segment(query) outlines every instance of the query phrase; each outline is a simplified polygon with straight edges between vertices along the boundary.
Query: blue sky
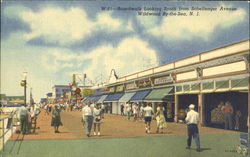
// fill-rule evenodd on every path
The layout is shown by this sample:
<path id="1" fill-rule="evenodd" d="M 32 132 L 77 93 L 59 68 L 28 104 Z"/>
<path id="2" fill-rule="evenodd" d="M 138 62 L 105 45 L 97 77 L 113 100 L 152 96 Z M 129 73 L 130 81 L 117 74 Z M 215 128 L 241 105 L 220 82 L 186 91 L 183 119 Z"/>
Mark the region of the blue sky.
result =
<path id="1" fill-rule="evenodd" d="M 95 82 L 106 81 L 110 73 L 110 69 L 115 69 L 118 75 L 121 76 L 170 62 L 225 45 L 243 40 L 249 38 L 249 13 L 248 2 L 178 2 L 156 1 L 119 1 L 121 2 L 110 1 L 8 1 L 3 0 L 1 4 L 1 92 L 10 95 L 23 95 L 23 89 L 19 85 L 22 78 L 22 72 L 27 71 L 28 86 L 33 89 L 33 94 L 36 101 L 45 96 L 46 92 L 51 92 L 51 87 L 56 84 L 70 84 L 73 73 L 81 74 L 86 73 L 89 80 Z M 102 11 L 100 7 L 141 7 L 142 9 L 152 7 L 161 8 L 163 13 L 164 7 L 184 7 L 188 8 L 195 7 L 209 7 L 218 8 L 222 7 L 233 8 L 238 8 L 234 11 L 200 11 L 198 16 L 138 16 L 137 11 Z M 181 11 L 188 14 L 190 11 Z"/>

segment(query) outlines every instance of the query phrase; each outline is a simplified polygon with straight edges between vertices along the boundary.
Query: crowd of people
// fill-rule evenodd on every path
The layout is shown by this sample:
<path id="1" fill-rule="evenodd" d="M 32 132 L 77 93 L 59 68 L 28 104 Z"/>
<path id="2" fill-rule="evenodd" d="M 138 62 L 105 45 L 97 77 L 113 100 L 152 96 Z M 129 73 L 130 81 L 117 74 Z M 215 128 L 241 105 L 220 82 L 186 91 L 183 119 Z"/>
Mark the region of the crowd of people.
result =
<path id="1" fill-rule="evenodd" d="M 31 103 L 29 106 L 25 106 L 24 103 L 18 110 L 18 112 L 20 124 L 20 132 L 23 134 L 27 134 L 32 132 L 35 133 L 36 125 L 37 116 L 40 114 L 40 104 Z"/>
<path id="2" fill-rule="evenodd" d="M 163 133 L 164 128 L 166 128 L 166 110 L 163 106 L 163 104 L 159 104 L 156 108 L 155 113 L 151 103 L 143 104 L 129 102 L 122 105 L 120 109 L 122 116 L 126 116 L 129 121 L 133 116 L 133 121 L 144 121 L 145 125 L 145 132 L 150 135 L 151 131 L 151 122 L 154 118 L 156 121 L 156 133 Z M 27 107 L 23 106 L 19 109 L 21 132 L 23 134 L 30 133 L 31 125 L 35 122 L 36 124 L 36 119 L 40 112 L 40 107 L 44 108 L 46 116 L 51 114 L 51 126 L 54 127 L 54 133 L 60 133 L 59 128 L 62 124 L 61 117 L 60 115 L 62 110 L 71 111 L 71 108 L 74 109 L 70 104 L 57 101 L 53 102 L 55 103 L 41 105 L 33 104 Z M 107 113 L 110 108 L 102 103 L 86 102 L 79 104 L 77 110 L 82 111 L 82 122 L 85 129 L 86 136 L 90 138 L 91 134 L 92 124 L 93 126 L 93 136 L 101 136 L 101 129 L 102 119 L 104 119 L 104 113 Z M 225 125 L 225 129 L 233 130 L 233 123 L 235 130 L 239 130 L 240 124 L 241 112 L 239 111 L 234 112 L 234 110 L 230 102 L 225 103 L 221 102 L 216 108 L 212 110 L 211 115 L 211 120 L 214 122 L 223 122 Z M 194 138 L 197 147 L 197 151 L 200 151 L 200 143 L 198 127 L 199 118 L 199 114 L 195 110 L 195 105 L 191 104 L 186 111 L 185 121 L 187 125 L 187 132 L 188 136 L 186 149 L 190 149 L 192 138 Z"/>
<path id="3" fill-rule="evenodd" d="M 67 105 L 66 108 L 64 103 L 54 101 L 56 102 L 49 104 L 44 104 L 43 106 L 36 104 L 32 104 L 27 107 L 23 105 L 19 110 L 20 120 L 21 126 L 20 130 L 22 134 L 30 133 L 31 126 L 34 121 L 36 122 L 36 119 L 40 112 L 41 107 L 45 109 L 45 114 L 48 115 L 51 113 L 51 126 L 54 127 L 54 133 L 60 133 L 59 128 L 62 124 L 61 118 L 60 114 L 62 110 L 67 110 Z M 126 106 L 121 107 L 121 115 L 127 115 L 128 121 L 133 114 L 133 121 L 137 121 L 139 119 L 144 119 L 145 127 L 145 132 L 150 135 L 151 131 L 151 123 L 152 119 L 155 119 L 157 123 L 157 127 L 156 133 L 163 133 L 163 129 L 166 128 L 166 121 L 164 113 L 164 108 L 162 104 L 158 105 L 155 114 L 151 104 L 147 102 L 147 106 L 139 105 L 136 103 L 128 103 L 124 105 Z M 91 133 L 92 125 L 94 125 L 93 130 L 93 136 L 101 136 L 101 127 L 102 119 L 104 118 L 104 114 L 106 111 L 105 105 L 101 104 L 88 102 L 81 106 L 82 112 L 82 122 L 85 129 L 86 136 L 90 137 Z M 188 130 L 187 149 L 189 149 L 191 145 L 192 138 L 194 138 L 197 146 L 197 151 L 200 151 L 200 147 L 199 134 L 198 128 L 199 114 L 194 110 L 194 106 L 192 103 L 189 107 L 189 112 L 187 113 L 186 120 Z M 224 110 L 231 110 L 228 108 L 224 108 Z"/>
<path id="4" fill-rule="evenodd" d="M 224 124 L 224 128 L 228 130 L 239 130 L 240 128 L 240 120 L 242 116 L 242 114 L 239 110 L 235 111 L 234 111 L 233 107 L 230 102 L 225 102 L 227 103 L 221 102 L 220 102 L 218 106 L 211 111 L 211 122 L 217 124 Z"/>

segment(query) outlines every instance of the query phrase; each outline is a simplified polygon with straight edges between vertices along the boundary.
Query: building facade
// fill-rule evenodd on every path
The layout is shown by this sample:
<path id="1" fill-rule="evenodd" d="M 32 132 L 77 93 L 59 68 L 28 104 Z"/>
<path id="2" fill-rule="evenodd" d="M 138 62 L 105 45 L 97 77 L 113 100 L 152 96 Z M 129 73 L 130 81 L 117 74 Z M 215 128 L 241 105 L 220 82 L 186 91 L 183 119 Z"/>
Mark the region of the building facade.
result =
<path id="1" fill-rule="evenodd" d="M 61 99 L 60 98 L 65 96 L 66 93 L 71 92 L 71 86 L 67 85 L 54 85 L 52 88 L 52 94 L 53 98 L 57 99 Z"/>
<path id="2" fill-rule="evenodd" d="M 176 122 L 183 119 L 185 116 L 185 111 L 190 103 L 196 105 L 196 110 L 200 113 L 201 125 L 216 127 L 223 127 L 223 124 L 217 124 L 213 113 L 221 102 L 229 102 L 232 104 L 235 114 L 237 111 L 241 112 L 241 130 L 246 131 L 249 125 L 250 118 L 249 113 L 250 112 L 249 95 L 249 39 L 221 47 L 163 65 L 136 73 L 131 74 L 117 79 L 115 83 L 106 85 L 110 92 L 110 93 L 104 101 L 111 103 L 113 109 L 113 113 L 119 113 L 119 104 L 127 101 L 145 104 L 146 103 L 152 103 L 154 108 L 159 104 L 164 104 L 168 112 L 168 117 Z M 118 101 L 125 95 L 130 95 L 129 98 Z M 106 99 L 109 97 L 113 97 L 110 99 Z"/>

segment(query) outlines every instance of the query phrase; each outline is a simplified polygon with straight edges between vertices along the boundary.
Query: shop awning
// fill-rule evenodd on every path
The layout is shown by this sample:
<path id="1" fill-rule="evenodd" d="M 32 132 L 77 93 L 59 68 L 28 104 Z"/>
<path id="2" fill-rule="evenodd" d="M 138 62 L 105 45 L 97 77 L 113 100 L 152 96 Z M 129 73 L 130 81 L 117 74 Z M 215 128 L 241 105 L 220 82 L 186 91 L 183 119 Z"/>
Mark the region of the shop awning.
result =
<path id="1" fill-rule="evenodd" d="M 165 88 L 153 89 L 145 98 L 144 100 L 147 101 L 158 101 L 173 100 L 174 87 L 167 87 Z"/>
<path id="2" fill-rule="evenodd" d="M 89 95 L 91 96 L 87 96 L 84 100 L 83 102 L 97 102 L 100 98 L 102 96 L 98 95 Z"/>
<path id="3" fill-rule="evenodd" d="M 123 93 L 111 93 L 113 94 L 109 94 L 104 100 L 104 102 L 112 102 L 117 101 L 125 94 Z"/>
<path id="4" fill-rule="evenodd" d="M 134 96 L 129 100 L 133 102 L 139 101 L 143 101 L 146 96 L 148 95 L 151 90 L 149 88 L 148 90 L 138 91 L 136 92 Z"/>
<path id="5" fill-rule="evenodd" d="M 108 95 L 102 95 L 98 101 L 96 102 L 99 103 L 103 103 L 103 102 L 106 98 Z"/>
<path id="6" fill-rule="evenodd" d="M 119 100 L 119 102 L 128 102 L 135 94 L 135 92 L 127 92 L 129 93 L 125 93 Z"/>
<path id="7" fill-rule="evenodd" d="M 95 102 L 96 102 L 100 99 L 101 95 L 95 95 L 97 96 L 93 96 L 92 101 Z"/>

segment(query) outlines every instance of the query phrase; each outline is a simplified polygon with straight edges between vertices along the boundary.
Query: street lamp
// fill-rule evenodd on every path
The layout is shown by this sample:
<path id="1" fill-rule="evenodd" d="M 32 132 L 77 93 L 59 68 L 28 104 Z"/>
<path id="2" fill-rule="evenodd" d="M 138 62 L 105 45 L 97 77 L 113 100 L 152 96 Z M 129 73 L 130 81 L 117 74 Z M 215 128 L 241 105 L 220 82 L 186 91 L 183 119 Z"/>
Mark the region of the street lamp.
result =
<path id="1" fill-rule="evenodd" d="M 22 72 L 23 78 L 20 84 L 21 84 L 22 87 L 24 87 L 24 104 L 26 107 L 26 95 L 27 81 L 27 72 L 23 72 L 23 74 Z"/>

